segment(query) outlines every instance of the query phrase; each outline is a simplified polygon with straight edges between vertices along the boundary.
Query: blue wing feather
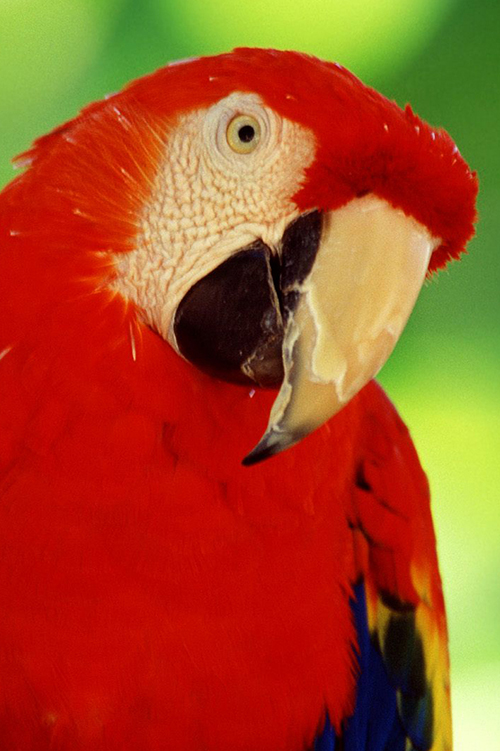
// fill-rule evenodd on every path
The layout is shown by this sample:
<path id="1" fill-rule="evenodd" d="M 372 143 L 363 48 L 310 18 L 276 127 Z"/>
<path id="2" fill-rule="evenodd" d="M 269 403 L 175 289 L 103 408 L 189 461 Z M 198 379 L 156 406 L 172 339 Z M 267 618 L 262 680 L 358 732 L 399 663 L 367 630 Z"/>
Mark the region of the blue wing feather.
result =
<path id="1" fill-rule="evenodd" d="M 313 751 L 380 751 L 405 751 L 407 740 L 406 732 L 401 722 L 397 708 L 397 693 L 395 688 L 390 684 L 386 666 L 378 648 L 372 642 L 368 626 L 364 583 L 360 582 L 354 589 L 354 596 L 351 602 L 358 638 L 359 652 L 358 656 L 359 672 L 355 709 L 351 718 L 347 721 L 341 738 L 337 737 L 328 717 L 322 732 L 315 740 Z"/>

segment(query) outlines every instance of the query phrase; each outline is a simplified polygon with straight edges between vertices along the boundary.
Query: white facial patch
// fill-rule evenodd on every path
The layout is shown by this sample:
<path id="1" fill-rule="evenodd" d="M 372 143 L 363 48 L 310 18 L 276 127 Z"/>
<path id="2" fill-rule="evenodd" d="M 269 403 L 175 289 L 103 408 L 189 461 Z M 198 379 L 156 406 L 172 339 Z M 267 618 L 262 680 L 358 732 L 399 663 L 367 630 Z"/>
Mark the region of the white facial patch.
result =
<path id="1" fill-rule="evenodd" d="M 258 95 L 235 92 L 211 107 L 181 115 L 167 135 L 165 158 L 159 165 L 150 198 L 144 207 L 136 242 L 136 249 L 119 257 L 114 288 L 142 309 L 146 321 L 165 338 L 169 338 L 174 312 L 189 288 L 235 252 L 259 238 L 272 248 L 278 246 L 286 226 L 299 214 L 291 199 L 302 183 L 305 171 L 314 159 L 315 139 L 309 130 L 280 116 L 264 105 Z M 238 114 L 258 122 L 259 136 L 255 148 L 247 153 L 237 153 L 227 139 L 228 126 Z"/>

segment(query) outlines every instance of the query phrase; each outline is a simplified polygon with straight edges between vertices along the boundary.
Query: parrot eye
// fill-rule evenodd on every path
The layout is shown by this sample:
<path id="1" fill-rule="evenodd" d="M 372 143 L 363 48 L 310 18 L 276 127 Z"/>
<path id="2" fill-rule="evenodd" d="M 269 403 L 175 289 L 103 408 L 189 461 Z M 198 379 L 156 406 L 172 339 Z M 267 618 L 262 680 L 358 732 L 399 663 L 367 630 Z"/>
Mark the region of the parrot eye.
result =
<path id="1" fill-rule="evenodd" d="M 261 130 L 260 125 L 256 118 L 249 115 L 236 115 L 229 123 L 227 127 L 226 134 L 227 142 L 231 149 L 237 153 L 242 154 L 250 153 L 255 150 L 259 142 L 261 134 Z"/>

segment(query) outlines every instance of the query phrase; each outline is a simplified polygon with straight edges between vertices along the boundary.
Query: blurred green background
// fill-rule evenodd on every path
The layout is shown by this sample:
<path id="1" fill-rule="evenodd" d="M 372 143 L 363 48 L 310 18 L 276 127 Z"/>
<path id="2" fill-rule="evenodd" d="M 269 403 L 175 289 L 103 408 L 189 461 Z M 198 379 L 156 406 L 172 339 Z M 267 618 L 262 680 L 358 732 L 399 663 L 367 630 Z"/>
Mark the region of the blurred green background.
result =
<path id="1" fill-rule="evenodd" d="M 500 750 L 500 403 L 499 394 L 500 334 L 500 2 L 496 0 L 254 0 L 249 3 L 231 0 L 0 0 L 0 186 L 13 176 L 9 158 L 27 147 L 33 138 L 71 116 L 87 102 L 117 89 L 128 81 L 173 59 L 223 51 L 242 44 L 300 49 L 344 64 L 368 83 L 402 105 L 409 100 L 422 117 L 452 133 L 466 159 L 479 174 L 481 183 L 478 236 L 470 245 L 470 254 L 425 286 L 405 334 L 380 377 L 410 427 L 431 483 L 450 627 L 456 751 Z"/>

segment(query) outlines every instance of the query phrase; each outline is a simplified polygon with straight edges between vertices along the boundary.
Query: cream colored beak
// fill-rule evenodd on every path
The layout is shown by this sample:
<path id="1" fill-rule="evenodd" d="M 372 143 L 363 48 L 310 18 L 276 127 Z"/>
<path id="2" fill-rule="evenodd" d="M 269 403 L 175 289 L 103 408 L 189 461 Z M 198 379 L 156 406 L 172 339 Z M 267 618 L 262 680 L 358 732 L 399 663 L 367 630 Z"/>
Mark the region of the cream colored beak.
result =
<path id="1" fill-rule="evenodd" d="M 245 465 L 254 464 L 291 446 L 335 415 L 382 367 L 391 353 L 409 317 L 425 278 L 431 253 L 439 243 L 424 226 L 383 200 L 371 195 L 367 195 L 323 216 L 321 241 L 312 269 L 304 281 L 298 285 L 299 300 L 286 325 L 283 348 L 284 380 L 271 411 L 268 427 L 261 441 L 243 461 Z"/>

